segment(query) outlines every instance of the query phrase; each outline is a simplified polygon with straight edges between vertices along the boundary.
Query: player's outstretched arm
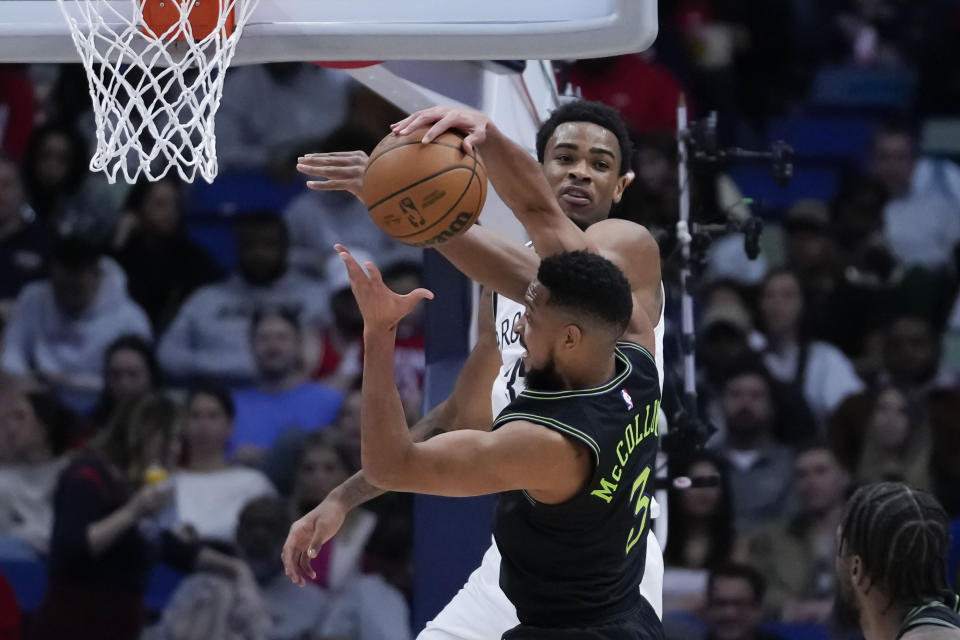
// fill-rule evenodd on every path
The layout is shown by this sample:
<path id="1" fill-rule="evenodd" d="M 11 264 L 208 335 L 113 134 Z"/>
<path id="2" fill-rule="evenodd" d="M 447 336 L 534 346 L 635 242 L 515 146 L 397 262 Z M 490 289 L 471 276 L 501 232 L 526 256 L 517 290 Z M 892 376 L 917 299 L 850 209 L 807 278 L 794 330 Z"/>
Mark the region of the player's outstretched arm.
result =
<path id="1" fill-rule="evenodd" d="M 450 396 L 436 406 L 410 429 L 410 438 L 415 442 L 424 441 L 439 433 L 461 429 L 488 430 L 493 419 L 489 391 L 502 363 L 494 329 L 490 292 L 482 292 L 478 308 L 478 340 L 463 366 Z M 310 550 L 315 553 L 338 532 L 350 511 L 386 492 L 369 483 L 362 469 L 337 487 L 316 507 L 292 524 L 282 552 L 282 559 L 286 574 L 301 587 L 316 576 L 309 564 Z"/>

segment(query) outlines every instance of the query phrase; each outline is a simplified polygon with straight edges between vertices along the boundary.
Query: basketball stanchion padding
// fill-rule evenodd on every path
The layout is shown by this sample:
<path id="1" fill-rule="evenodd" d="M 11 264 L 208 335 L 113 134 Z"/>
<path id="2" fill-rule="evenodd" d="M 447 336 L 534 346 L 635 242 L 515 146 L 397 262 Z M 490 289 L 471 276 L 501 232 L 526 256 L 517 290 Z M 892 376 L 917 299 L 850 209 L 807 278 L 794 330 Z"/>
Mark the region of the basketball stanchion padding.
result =
<path id="1" fill-rule="evenodd" d="M 217 176 L 214 120 L 221 101 L 224 79 L 242 32 L 259 0 L 133 0 L 117 2 L 98 0 L 58 0 L 85 68 L 94 107 L 97 147 L 89 166 L 92 171 L 103 171 L 112 184 L 118 175 L 131 184 L 142 176 L 154 182 L 173 170 L 182 179 L 191 183 L 198 174 L 209 183 Z"/>

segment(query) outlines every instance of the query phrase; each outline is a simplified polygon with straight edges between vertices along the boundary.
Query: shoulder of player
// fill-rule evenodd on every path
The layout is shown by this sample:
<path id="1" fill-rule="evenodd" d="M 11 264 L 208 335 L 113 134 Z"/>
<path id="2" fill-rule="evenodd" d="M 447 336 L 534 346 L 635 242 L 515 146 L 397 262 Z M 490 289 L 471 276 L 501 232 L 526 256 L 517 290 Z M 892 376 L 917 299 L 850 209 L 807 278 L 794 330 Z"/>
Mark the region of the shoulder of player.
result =
<path id="1" fill-rule="evenodd" d="M 960 640 L 960 628 L 940 626 L 931 624 L 918 627 L 909 631 L 902 636 L 902 640 Z"/>
<path id="2" fill-rule="evenodd" d="M 565 453 L 579 455 L 581 448 L 588 445 L 575 435 L 576 429 L 546 417 L 535 416 L 523 417 L 514 414 L 506 413 L 498 417 L 494 424 L 496 428 L 494 432 L 501 440 L 538 458 L 549 460 L 553 457 Z"/>
<path id="3" fill-rule="evenodd" d="M 643 288 L 659 286 L 660 276 L 660 259 L 659 246 L 650 232 L 644 226 L 625 220 L 609 219 L 597 223 L 589 227 L 586 232 L 589 239 L 601 254 L 619 266 L 634 286 Z"/>
<path id="4" fill-rule="evenodd" d="M 591 225 L 584 233 L 601 249 L 609 248 L 614 249 L 625 247 L 634 252 L 648 250 L 658 250 L 658 246 L 654 237 L 646 227 L 631 221 L 619 219 L 607 219 Z"/>

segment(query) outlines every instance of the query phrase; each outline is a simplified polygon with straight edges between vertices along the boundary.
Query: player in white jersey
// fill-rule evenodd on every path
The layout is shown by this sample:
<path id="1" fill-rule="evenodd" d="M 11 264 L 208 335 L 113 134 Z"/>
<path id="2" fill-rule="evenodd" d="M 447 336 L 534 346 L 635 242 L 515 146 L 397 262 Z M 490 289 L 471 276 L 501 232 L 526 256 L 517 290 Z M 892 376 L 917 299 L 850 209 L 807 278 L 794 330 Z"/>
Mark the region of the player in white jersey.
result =
<path id="1" fill-rule="evenodd" d="M 597 228 L 583 233 L 595 250 L 616 262 L 627 275 L 637 304 L 644 308 L 655 329 L 657 363 L 662 387 L 663 294 L 657 245 L 642 227 L 621 221 L 606 223 L 612 205 L 618 201 L 629 181 L 630 143 L 621 117 L 607 106 L 579 101 L 559 107 L 538 133 L 537 148 L 544 175 L 561 210 L 581 229 Z M 533 250 L 516 245 L 481 227 L 473 227 L 465 235 L 437 248 L 463 272 L 498 291 L 495 326 L 489 326 L 494 313 L 481 309 L 479 340 L 459 376 L 453 394 L 410 430 L 416 440 L 452 428 L 488 428 L 494 415 L 524 388 L 522 358 L 523 350 L 512 328 L 524 310 L 513 299 L 521 299 L 528 271 L 540 262 Z M 420 640 L 497 640 L 518 622 L 514 608 L 499 587 L 500 556 L 494 543 L 464 587 L 419 636 Z M 316 550 L 336 533 L 348 511 L 381 493 L 364 481 L 361 472 L 333 491 L 325 501 L 293 525 L 282 555 L 287 574 L 300 585 L 312 576 L 308 550 Z M 358 152 L 347 154 L 317 154 L 301 159 L 300 171 L 328 180 L 309 184 L 317 190 L 346 189 L 359 196 L 366 155 Z M 648 536 L 647 565 L 640 591 L 660 615 L 663 567 L 662 552 L 654 536 Z M 498 193 L 520 217 L 522 192 L 532 180 L 524 181 L 522 170 L 511 176 L 514 189 L 501 189 L 488 169 Z M 536 240 L 535 225 L 521 219 Z M 548 246 L 553 238 L 546 236 L 537 245 Z M 505 171 L 512 158 L 505 156 L 501 159 Z M 485 157 L 488 167 L 498 159 Z M 434 113 L 438 121 L 446 111 Z"/>

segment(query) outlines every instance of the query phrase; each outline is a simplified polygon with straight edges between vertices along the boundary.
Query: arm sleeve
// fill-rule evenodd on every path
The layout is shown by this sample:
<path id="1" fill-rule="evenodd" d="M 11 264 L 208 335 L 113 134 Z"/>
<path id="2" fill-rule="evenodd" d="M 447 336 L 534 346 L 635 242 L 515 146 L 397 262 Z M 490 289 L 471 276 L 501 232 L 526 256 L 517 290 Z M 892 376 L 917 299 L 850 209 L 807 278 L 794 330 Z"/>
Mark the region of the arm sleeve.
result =
<path id="1" fill-rule="evenodd" d="M 54 511 L 55 515 L 50 547 L 51 564 L 65 568 L 81 566 L 92 559 L 87 533 L 89 526 L 106 515 L 103 511 L 103 499 L 99 473 L 91 467 L 79 467 L 66 472 L 61 480 L 54 499 Z"/>

